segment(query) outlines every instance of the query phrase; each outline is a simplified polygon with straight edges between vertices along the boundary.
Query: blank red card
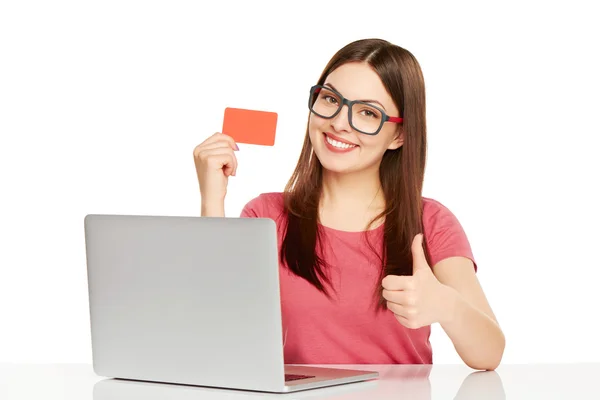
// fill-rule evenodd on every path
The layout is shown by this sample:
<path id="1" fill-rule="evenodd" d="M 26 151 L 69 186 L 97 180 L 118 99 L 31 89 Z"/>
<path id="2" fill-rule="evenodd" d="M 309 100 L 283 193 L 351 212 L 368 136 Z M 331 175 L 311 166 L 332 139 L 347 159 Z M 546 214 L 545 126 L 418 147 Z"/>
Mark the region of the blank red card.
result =
<path id="1" fill-rule="evenodd" d="M 274 145 L 277 122 L 277 113 L 264 111 L 251 110 L 236 108 L 225 108 L 222 133 L 229 135 L 238 143 L 242 143 L 269 146 Z"/>

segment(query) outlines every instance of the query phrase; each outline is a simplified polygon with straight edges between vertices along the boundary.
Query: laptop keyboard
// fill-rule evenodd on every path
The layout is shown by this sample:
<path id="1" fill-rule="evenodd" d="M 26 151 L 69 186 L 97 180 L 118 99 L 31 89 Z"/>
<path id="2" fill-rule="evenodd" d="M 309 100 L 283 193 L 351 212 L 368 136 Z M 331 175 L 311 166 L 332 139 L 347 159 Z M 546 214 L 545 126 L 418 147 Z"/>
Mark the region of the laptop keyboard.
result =
<path id="1" fill-rule="evenodd" d="M 285 374 L 285 381 L 293 381 L 303 379 L 314 378 L 315 376 L 304 375 L 292 374 Z"/>

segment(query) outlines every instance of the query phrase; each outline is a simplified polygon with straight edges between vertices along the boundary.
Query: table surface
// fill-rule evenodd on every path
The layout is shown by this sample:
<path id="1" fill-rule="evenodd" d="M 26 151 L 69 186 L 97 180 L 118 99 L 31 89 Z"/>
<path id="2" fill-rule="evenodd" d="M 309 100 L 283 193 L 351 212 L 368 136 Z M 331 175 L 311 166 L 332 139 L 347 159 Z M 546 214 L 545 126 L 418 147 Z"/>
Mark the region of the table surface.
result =
<path id="1" fill-rule="evenodd" d="M 277 398 L 296 399 L 364 399 L 368 400 L 391 399 L 397 400 L 476 399 L 496 400 L 501 399 L 578 399 L 600 399 L 600 363 L 578 364 L 542 364 L 502 365 L 495 371 L 474 371 L 463 365 L 342 365 L 337 367 L 376 370 L 381 374 L 379 379 L 370 381 L 284 394 L 273 394 L 198 387 L 192 386 L 124 381 L 97 376 L 89 364 L 0 364 L 0 399 L 86 400 L 135 400 L 139 399 L 202 400 Z"/>

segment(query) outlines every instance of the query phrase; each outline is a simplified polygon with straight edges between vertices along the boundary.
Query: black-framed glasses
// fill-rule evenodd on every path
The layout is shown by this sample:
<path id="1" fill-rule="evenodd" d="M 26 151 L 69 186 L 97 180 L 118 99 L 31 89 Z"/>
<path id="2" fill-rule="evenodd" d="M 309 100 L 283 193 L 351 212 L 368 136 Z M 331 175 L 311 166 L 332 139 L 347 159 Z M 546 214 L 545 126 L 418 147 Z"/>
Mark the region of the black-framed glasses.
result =
<path id="1" fill-rule="evenodd" d="M 401 123 L 404 118 L 388 116 L 381 108 L 369 103 L 361 101 L 351 101 L 345 98 L 339 93 L 330 87 L 322 85 L 315 85 L 310 89 L 309 106 L 310 111 L 320 117 L 328 119 L 334 118 L 340 112 L 345 104 L 348 108 L 348 120 L 351 127 L 357 131 L 369 135 L 377 135 L 385 122 Z"/>

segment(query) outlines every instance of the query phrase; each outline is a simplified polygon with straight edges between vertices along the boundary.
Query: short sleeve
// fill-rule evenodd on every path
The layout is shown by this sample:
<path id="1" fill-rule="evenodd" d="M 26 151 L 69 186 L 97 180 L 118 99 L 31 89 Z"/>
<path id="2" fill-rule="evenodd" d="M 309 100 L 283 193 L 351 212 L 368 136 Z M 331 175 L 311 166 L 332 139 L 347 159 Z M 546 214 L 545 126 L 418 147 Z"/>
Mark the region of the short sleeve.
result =
<path id="1" fill-rule="evenodd" d="M 276 219 L 281 213 L 283 205 L 283 195 L 280 193 L 263 193 L 249 201 L 243 208 L 240 214 L 240 217 L 245 218 L 267 218 Z"/>
<path id="2" fill-rule="evenodd" d="M 240 217 L 245 218 L 255 218 L 259 217 L 258 209 L 260 205 L 259 200 L 258 198 L 253 198 L 255 199 L 250 200 L 243 208 L 240 214 Z"/>
<path id="3" fill-rule="evenodd" d="M 465 232 L 462 226 L 457 218 L 449 209 L 439 202 L 431 199 L 424 199 L 423 204 L 423 224 L 426 242 L 432 266 L 444 259 L 451 257 L 464 257 L 472 260 L 477 272 L 477 265 L 473 255 L 472 249 Z"/>

